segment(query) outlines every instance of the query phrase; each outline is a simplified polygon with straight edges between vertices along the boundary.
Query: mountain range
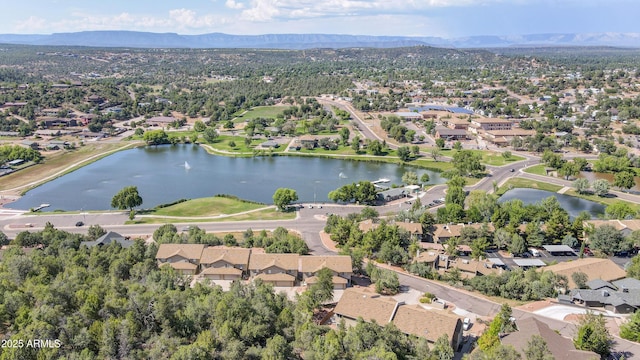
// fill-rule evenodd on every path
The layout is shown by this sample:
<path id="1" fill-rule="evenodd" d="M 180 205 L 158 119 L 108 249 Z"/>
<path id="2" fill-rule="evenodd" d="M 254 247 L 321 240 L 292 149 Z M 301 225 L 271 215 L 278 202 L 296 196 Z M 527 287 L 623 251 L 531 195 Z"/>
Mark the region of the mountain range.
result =
<path id="1" fill-rule="evenodd" d="M 595 46 L 640 47 L 640 33 L 599 33 L 577 34 L 538 34 L 503 36 L 473 36 L 447 39 L 439 37 L 389 36 L 348 35 L 334 34 L 276 34 L 254 35 L 233 35 L 221 33 L 213 33 L 197 35 L 182 35 L 174 33 L 159 33 L 128 31 L 82 31 L 84 32 L 61 33 L 42 35 L 0 34 L 0 43 L 10 44 L 64 46 L 115 47 L 146 48 L 262 48 L 285 49 L 334 48 L 372 47 L 377 48 L 384 48 L 420 45 L 453 48 L 478 48 L 552 46 Z"/>

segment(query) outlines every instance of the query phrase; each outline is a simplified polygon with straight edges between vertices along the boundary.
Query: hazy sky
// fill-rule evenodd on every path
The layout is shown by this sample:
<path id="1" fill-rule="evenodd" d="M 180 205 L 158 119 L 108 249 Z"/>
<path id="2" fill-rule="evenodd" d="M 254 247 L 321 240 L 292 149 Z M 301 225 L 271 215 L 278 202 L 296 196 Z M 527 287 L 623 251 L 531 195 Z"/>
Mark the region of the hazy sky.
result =
<path id="1" fill-rule="evenodd" d="M 640 1 L 636 0 L 171 0 L 5 0 L 0 16 L 0 33 L 44 34 L 90 30 L 129 30 L 191 34 L 218 32 L 233 34 L 296 33 L 315 33 L 457 37 L 473 35 L 514 35 L 540 33 L 640 32 L 640 21 L 636 20 L 640 12 Z"/>

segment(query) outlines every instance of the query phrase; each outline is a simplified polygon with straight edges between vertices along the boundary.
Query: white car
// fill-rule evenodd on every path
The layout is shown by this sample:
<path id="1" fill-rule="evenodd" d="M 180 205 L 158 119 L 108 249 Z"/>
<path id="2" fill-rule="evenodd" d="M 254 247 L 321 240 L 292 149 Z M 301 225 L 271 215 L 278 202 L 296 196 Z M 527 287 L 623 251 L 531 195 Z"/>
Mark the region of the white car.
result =
<path id="1" fill-rule="evenodd" d="M 469 318 L 464 318 L 463 323 L 463 330 L 469 330 L 469 329 L 471 326 L 471 319 Z"/>

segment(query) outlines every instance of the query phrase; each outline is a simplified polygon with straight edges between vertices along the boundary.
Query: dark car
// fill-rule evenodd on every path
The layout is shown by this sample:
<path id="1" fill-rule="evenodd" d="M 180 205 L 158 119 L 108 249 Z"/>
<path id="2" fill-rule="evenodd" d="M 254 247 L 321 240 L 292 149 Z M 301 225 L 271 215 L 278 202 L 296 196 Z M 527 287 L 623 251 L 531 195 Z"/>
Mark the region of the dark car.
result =
<path id="1" fill-rule="evenodd" d="M 78 227 L 80 227 L 84 225 L 85 224 L 81 221 L 77 221 L 79 222 L 76 222 L 75 226 Z"/>
<path id="2" fill-rule="evenodd" d="M 515 171 L 513 167 L 512 169 L 511 167 L 510 172 L 514 172 Z"/>

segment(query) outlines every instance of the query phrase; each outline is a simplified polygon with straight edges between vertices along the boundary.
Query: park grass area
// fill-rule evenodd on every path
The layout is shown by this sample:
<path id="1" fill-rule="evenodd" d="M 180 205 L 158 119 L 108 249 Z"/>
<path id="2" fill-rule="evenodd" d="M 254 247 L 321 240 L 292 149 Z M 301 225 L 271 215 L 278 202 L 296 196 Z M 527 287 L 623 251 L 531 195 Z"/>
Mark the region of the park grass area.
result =
<path id="1" fill-rule="evenodd" d="M 245 144 L 245 137 L 241 136 L 221 135 L 210 143 L 207 144 L 216 150 L 226 152 L 249 153 L 253 153 L 254 149 L 270 151 L 274 153 L 283 152 L 287 147 L 289 143 L 283 144 L 279 148 L 270 149 L 263 149 L 259 148 L 259 145 L 268 140 L 264 139 L 253 139 L 249 145 Z M 235 146 L 231 146 L 231 142 L 235 143 Z"/>
<path id="2" fill-rule="evenodd" d="M 518 178 L 511 178 L 500 187 L 496 193 L 499 196 L 510 190 L 514 188 L 529 188 L 548 191 L 552 192 L 556 192 L 563 188 L 561 186 L 547 183 L 528 179 Z"/>
<path id="3" fill-rule="evenodd" d="M 546 176 L 547 174 L 545 168 L 547 167 L 543 164 L 538 164 L 540 165 L 536 165 L 526 168 L 524 171 L 531 174 Z"/>
<path id="4" fill-rule="evenodd" d="M 186 217 L 182 218 L 154 217 L 138 217 L 132 221 L 128 221 L 124 224 L 146 224 L 187 223 L 216 222 L 247 221 L 270 220 L 291 220 L 296 218 L 296 212 L 284 212 L 278 211 L 274 208 L 269 208 L 248 213 L 214 218 L 190 218 Z"/>
<path id="5" fill-rule="evenodd" d="M 63 150 L 52 153 L 46 155 L 42 163 L 35 165 L 2 177 L 2 181 L 0 184 L 0 190 L 7 190 L 22 187 L 19 192 L 22 193 L 41 184 L 54 179 L 43 180 L 60 172 L 59 177 L 75 170 L 81 167 L 87 165 L 111 154 L 120 148 L 124 147 L 127 144 L 119 143 L 90 142 L 73 150 Z M 137 143 L 130 143 L 127 149 L 135 147 Z M 34 185 L 27 187 L 25 186 L 34 182 Z M 75 166 L 71 164 L 82 163 Z M 96 156 L 90 160 L 91 156 Z"/>
<path id="6" fill-rule="evenodd" d="M 251 109 L 244 113 L 240 113 L 236 115 L 237 120 L 241 120 L 244 121 L 259 118 L 270 118 L 275 119 L 278 115 L 282 114 L 284 110 L 289 107 L 283 106 L 259 106 Z"/>
<path id="7" fill-rule="evenodd" d="M 520 156 L 514 155 L 512 154 L 507 160 L 503 157 L 501 152 L 492 151 L 484 150 L 477 150 L 471 149 L 470 151 L 481 156 L 481 163 L 486 165 L 495 166 L 503 166 L 518 161 L 525 160 L 525 158 Z M 441 149 L 440 153 L 443 156 L 452 157 L 459 151 L 454 149 Z"/>
<path id="8" fill-rule="evenodd" d="M 622 202 L 627 204 L 631 206 L 635 211 L 640 212 L 640 204 L 632 202 L 626 201 L 622 199 L 615 197 L 601 197 L 594 194 L 582 194 L 578 193 L 575 189 L 570 189 L 565 192 L 565 196 L 566 195 L 572 196 L 595 202 L 602 204 L 606 206 L 611 205 L 618 202 Z"/>
<path id="9" fill-rule="evenodd" d="M 259 209 L 268 205 L 245 201 L 234 198 L 215 196 L 217 197 L 213 197 L 201 198 L 189 200 L 169 206 L 161 208 L 157 208 L 148 213 L 152 215 L 167 216 L 195 217 L 218 216 L 224 214 L 232 214 Z"/>

